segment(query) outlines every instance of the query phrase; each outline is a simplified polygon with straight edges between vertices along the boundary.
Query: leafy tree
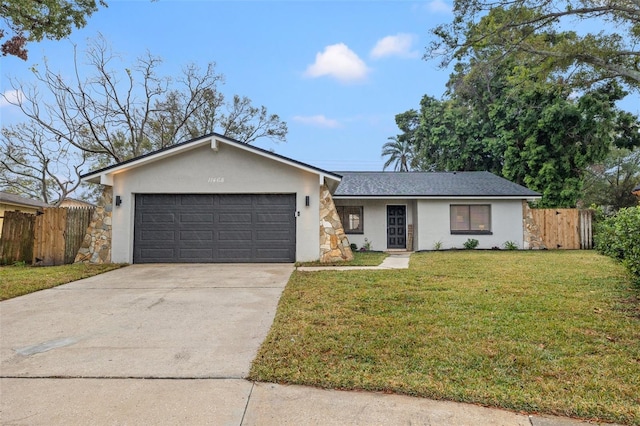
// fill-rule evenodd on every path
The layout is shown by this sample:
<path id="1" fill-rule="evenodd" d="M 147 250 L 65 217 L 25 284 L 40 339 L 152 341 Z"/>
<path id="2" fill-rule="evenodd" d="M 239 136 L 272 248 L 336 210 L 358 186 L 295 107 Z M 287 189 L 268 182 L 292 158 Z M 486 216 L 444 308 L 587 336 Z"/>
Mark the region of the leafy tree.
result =
<path id="1" fill-rule="evenodd" d="M 388 137 L 389 142 L 385 143 L 382 148 L 382 156 L 389 156 L 383 167 L 383 171 L 393 163 L 395 171 L 405 172 L 409 171 L 413 155 L 411 144 L 406 140 L 399 140 L 398 137 Z"/>
<path id="2" fill-rule="evenodd" d="M 637 205 L 637 198 L 632 194 L 632 190 L 640 181 L 640 148 L 632 151 L 625 148 L 613 148 L 604 161 L 587 167 L 582 202 L 585 205 L 607 206 L 615 211 L 625 207 L 631 207 Z"/>
<path id="3" fill-rule="evenodd" d="M 26 47 L 27 42 L 40 41 L 45 38 L 59 40 L 68 36 L 71 32 L 73 27 L 80 28 L 86 26 L 86 19 L 98 10 L 99 6 L 107 7 L 106 1 L 100 0 L 5 0 L 0 3 L 0 16 L 2 20 L 0 27 L 0 39 L 10 37 L 0 47 L 3 56 L 11 55 L 26 60 L 28 55 Z"/>
<path id="4" fill-rule="evenodd" d="M 612 145 L 640 145 L 640 126 L 637 117 L 616 108 L 615 102 L 626 94 L 615 82 L 603 84 L 578 96 L 572 88 L 562 83 L 562 79 L 540 78 L 536 73 L 540 71 L 531 64 L 518 65 L 515 61 L 504 61 L 498 69 L 488 70 L 482 60 L 472 64 L 461 64 L 449 82 L 449 97 L 441 101 L 427 96 L 422 98 L 418 124 L 411 134 L 415 154 L 414 165 L 421 170 L 488 170 L 542 193 L 541 205 L 553 207 L 574 207 L 581 194 L 585 170 L 590 164 L 603 161 Z"/>
<path id="5" fill-rule="evenodd" d="M 501 137 L 505 145 L 503 175 L 507 178 L 543 193 L 541 205 L 551 207 L 574 207 L 581 194 L 583 181 L 587 167 L 596 162 L 603 161 L 611 148 L 618 142 L 616 136 L 623 133 L 619 125 L 620 117 L 627 117 L 628 113 L 615 108 L 615 102 L 625 95 L 616 83 L 612 82 L 585 93 L 574 100 L 570 88 L 548 83 L 533 83 L 528 86 L 515 88 L 510 97 L 510 102 L 501 104 L 499 108 L 504 110 L 503 119 L 499 124 Z M 636 124 L 635 143 L 639 145 L 640 139 Z M 631 138 L 635 135 L 624 135 Z"/>
<path id="6" fill-rule="evenodd" d="M 540 63 L 544 63 L 549 71 L 571 71 L 569 75 L 575 84 L 589 87 L 593 82 L 618 79 L 633 87 L 640 88 L 640 49 L 640 3 L 636 0 L 564 0 L 560 2 L 552 0 L 454 0 L 454 17 L 451 23 L 438 26 L 431 31 L 436 37 L 427 50 L 425 58 L 442 57 L 442 65 L 447 65 L 453 60 L 464 60 L 478 47 L 496 49 L 506 55 L 492 57 L 495 63 L 515 52 L 523 53 Z M 589 24 L 591 28 L 603 29 L 597 33 L 587 32 L 583 34 L 576 31 L 561 31 L 564 28 L 582 23 Z"/>

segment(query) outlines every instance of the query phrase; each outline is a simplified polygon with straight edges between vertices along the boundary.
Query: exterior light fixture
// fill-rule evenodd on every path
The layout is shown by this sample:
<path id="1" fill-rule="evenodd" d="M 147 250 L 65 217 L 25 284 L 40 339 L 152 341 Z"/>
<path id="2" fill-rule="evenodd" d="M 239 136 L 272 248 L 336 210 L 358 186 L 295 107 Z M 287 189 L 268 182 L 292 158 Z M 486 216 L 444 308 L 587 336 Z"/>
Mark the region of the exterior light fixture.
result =
<path id="1" fill-rule="evenodd" d="M 116 206 L 120 206 L 122 204 L 122 200 L 120 196 L 118 195 L 117 195 L 115 200 L 115 204 Z"/>
<path id="2" fill-rule="evenodd" d="M 310 196 L 306 195 L 308 196 L 305 196 L 305 206 L 309 207 L 310 205 Z"/>

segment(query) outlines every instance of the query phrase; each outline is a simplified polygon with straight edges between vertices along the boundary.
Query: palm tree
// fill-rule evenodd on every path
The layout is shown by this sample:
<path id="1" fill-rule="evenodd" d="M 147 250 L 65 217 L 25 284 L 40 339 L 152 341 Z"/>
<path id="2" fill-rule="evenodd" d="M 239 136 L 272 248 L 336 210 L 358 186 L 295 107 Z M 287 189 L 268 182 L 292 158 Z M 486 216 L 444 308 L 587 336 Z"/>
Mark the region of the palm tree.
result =
<path id="1" fill-rule="evenodd" d="M 395 136 L 388 138 L 389 142 L 385 143 L 382 148 L 382 157 L 389 156 L 383 167 L 383 171 L 393 163 L 394 163 L 394 170 L 397 171 L 404 172 L 409 171 L 411 161 L 413 157 L 413 152 L 411 144 L 406 140 L 401 141 Z"/>

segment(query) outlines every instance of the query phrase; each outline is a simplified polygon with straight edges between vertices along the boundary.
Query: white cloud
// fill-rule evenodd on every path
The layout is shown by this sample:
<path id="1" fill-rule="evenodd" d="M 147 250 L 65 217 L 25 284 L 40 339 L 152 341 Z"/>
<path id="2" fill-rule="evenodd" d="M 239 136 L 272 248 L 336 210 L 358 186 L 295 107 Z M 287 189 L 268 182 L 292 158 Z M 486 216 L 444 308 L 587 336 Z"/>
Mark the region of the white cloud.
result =
<path id="1" fill-rule="evenodd" d="M 309 66 L 305 72 L 305 76 L 316 78 L 314 77 L 328 76 L 333 77 L 344 83 L 355 82 L 360 81 L 365 79 L 369 71 L 365 63 L 351 50 L 343 42 L 325 47 L 324 51 L 317 53 L 315 62 Z"/>
<path id="2" fill-rule="evenodd" d="M 452 13 L 453 9 L 452 5 L 443 0 L 433 0 L 427 4 L 427 9 L 432 12 L 439 13 Z"/>
<path id="3" fill-rule="evenodd" d="M 20 90 L 7 90 L 1 95 L 0 100 L 0 107 L 9 106 L 13 104 L 19 103 L 23 100 L 24 96 Z"/>
<path id="4" fill-rule="evenodd" d="M 416 39 L 415 35 L 400 33 L 396 35 L 384 37 L 377 42 L 371 52 L 371 57 L 376 58 L 376 59 L 388 56 L 396 56 L 408 58 L 418 57 L 419 53 L 411 48 Z"/>
<path id="5" fill-rule="evenodd" d="M 304 124 L 309 125 L 320 127 L 329 128 L 336 128 L 340 126 L 340 124 L 337 120 L 328 118 L 323 115 L 315 115 L 313 116 L 294 116 L 293 120 Z"/>

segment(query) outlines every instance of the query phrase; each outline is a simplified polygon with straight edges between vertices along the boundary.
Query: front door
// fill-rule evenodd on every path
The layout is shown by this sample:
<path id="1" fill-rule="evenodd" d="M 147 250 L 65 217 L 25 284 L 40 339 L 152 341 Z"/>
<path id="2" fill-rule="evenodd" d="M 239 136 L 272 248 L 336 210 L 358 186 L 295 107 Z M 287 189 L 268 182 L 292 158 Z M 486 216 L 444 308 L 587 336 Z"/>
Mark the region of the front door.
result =
<path id="1" fill-rule="evenodd" d="M 406 206 L 402 205 L 387 205 L 387 248 L 392 249 L 406 249 Z"/>

